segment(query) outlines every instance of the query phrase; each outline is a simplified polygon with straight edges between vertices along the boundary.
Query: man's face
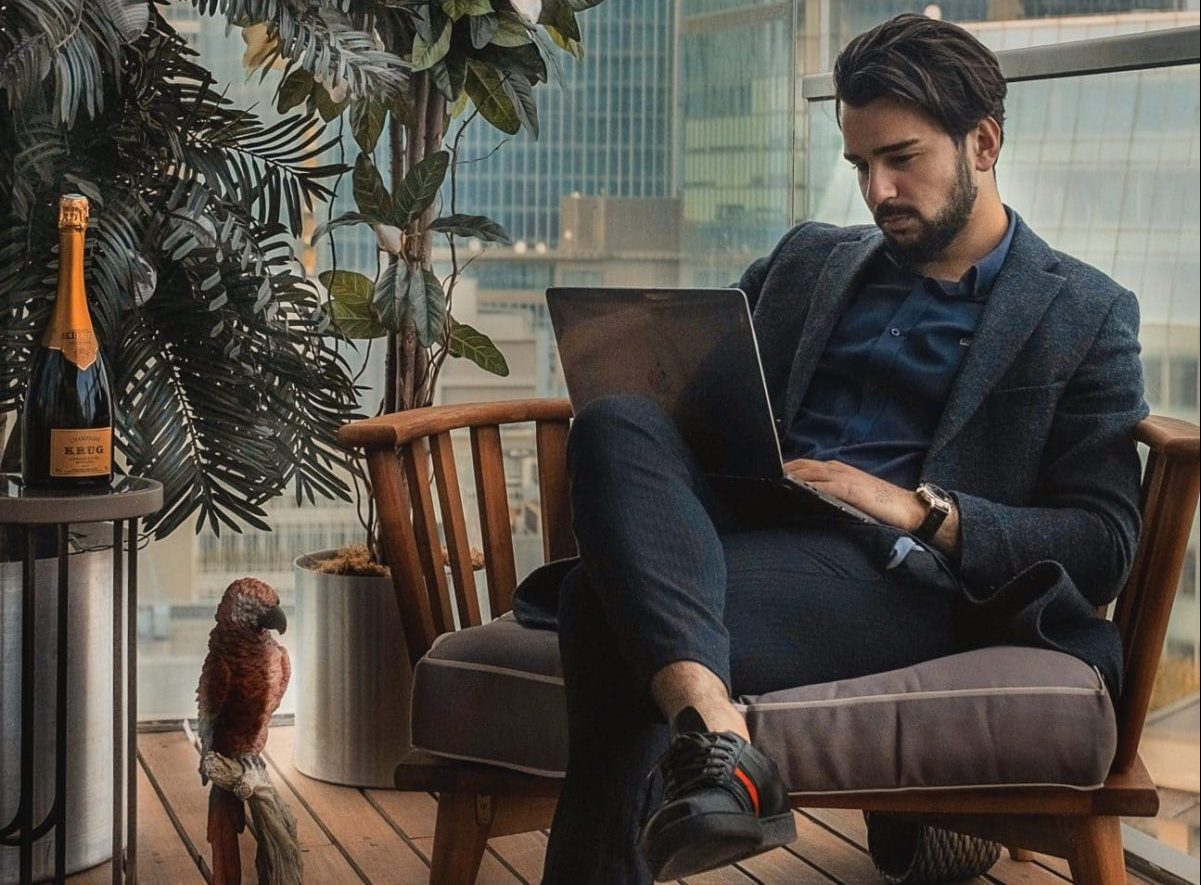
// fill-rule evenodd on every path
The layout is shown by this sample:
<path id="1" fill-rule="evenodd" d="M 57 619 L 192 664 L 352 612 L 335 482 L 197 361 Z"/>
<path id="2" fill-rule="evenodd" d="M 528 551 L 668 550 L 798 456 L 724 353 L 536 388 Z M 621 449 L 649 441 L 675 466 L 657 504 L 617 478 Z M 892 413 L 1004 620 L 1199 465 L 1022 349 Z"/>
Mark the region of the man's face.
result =
<path id="1" fill-rule="evenodd" d="M 960 146 L 934 120 L 908 104 L 883 98 L 862 107 L 841 106 L 840 114 L 846 159 L 855 167 L 864 200 L 895 254 L 905 265 L 918 266 L 936 259 L 967 225 L 977 198 L 975 174 L 969 155 L 974 140 L 971 132 Z"/>

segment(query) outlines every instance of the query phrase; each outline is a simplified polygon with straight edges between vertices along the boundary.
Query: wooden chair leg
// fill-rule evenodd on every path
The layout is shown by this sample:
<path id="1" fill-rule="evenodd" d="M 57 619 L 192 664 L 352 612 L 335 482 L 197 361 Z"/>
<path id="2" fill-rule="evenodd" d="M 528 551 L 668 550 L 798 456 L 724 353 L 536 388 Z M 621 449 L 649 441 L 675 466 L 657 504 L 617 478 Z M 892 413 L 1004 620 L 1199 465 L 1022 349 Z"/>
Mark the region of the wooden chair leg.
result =
<path id="1" fill-rule="evenodd" d="M 1035 853 L 1029 850 L 1016 847 L 1010 846 L 1008 852 L 1011 859 L 1018 862 L 1032 862 L 1035 858 Z"/>
<path id="2" fill-rule="evenodd" d="M 1074 882 L 1078 885 L 1122 885 L 1127 881 L 1125 869 L 1119 817 L 1089 817 L 1081 820 L 1074 828 L 1071 854 L 1068 859 Z"/>
<path id="3" fill-rule="evenodd" d="M 471 790 L 449 790 L 439 794 L 430 878 L 431 885 L 474 885 L 476 880 L 492 822 L 491 813 L 479 814 L 480 800 L 491 801 Z"/>

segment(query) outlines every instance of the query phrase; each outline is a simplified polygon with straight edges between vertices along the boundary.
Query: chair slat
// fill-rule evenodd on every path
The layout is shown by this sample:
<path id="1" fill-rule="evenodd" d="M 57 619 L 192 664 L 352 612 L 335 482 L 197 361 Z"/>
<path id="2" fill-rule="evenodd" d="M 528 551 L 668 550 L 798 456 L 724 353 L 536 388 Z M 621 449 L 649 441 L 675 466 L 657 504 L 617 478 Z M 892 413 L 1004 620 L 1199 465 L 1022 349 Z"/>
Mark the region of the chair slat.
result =
<path id="1" fill-rule="evenodd" d="M 1114 605 L 1113 620 L 1121 635 L 1124 648 L 1128 648 L 1134 627 L 1132 622 L 1139 610 L 1139 601 L 1145 588 L 1146 562 L 1148 545 L 1146 540 L 1151 529 L 1147 521 L 1162 491 L 1162 471 L 1157 470 L 1159 456 L 1156 451 L 1150 450 L 1144 468 L 1140 498 L 1140 510 L 1143 520 L 1143 528 L 1127 580 Z"/>
<path id="2" fill-rule="evenodd" d="M 1112 770 L 1122 771 L 1134 762 L 1157 673 L 1163 645 L 1194 517 L 1201 477 L 1201 471 L 1195 455 L 1161 456 L 1157 459 L 1155 473 L 1144 511 L 1145 527 L 1140 543 L 1138 578 L 1134 590 L 1136 610 L 1126 614 L 1122 624 L 1125 670 L 1122 695 L 1118 709 L 1118 746 Z"/>
<path id="3" fill-rule="evenodd" d="M 477 626 L 482 624 L 467 531 L 451 436 L 448 431 L 430 437 L 434 475 L 440 500 L 449 561 L 461 626 Z"/>
<path id="4" fill-rule="evenodd" d="M 569 421 L 539 421 L 536 426 L 536 434 L 544 555 L 547 561 L 574 556 L 577 551 L 575 539 L 572 530 L 571 509 L 566 468 L 566 451 Z"/>
<path id="5" fill-rule="evenodd" d="M 516 574 L 499 427 L 493 425 L 472 427 L 471 438 L 473 459 L 479 498 L 480 520 L 484 546 L 485 564 L 492 614 L 496 617 L 510 610 L 513 592 L 516 585 Z"/>
<path id="6" fill-rule="evenodd" d="M 454 630 L 454 619 L 442 556 L 442 547 L 436 520 L 430 487 L 429 456 L 428 447 L 423 439 L 403 448 L 403 457 L 412 505 L 417 547 L 431 604 L 431 610 L 435 625 L 439 632 L 450 632 Z"/>
<path id="7" fill-rule="evenodd" d="M 367 452 L 368 469 L 375 501 L 378 508 L 383 546 L 399 608 L 411 663 L 415 665 L 432 644 L 437 632 L 423 574 L 410 512 L 411 508 L 401 469 L 395 452 L 389 449 L 376 449 Z"/>

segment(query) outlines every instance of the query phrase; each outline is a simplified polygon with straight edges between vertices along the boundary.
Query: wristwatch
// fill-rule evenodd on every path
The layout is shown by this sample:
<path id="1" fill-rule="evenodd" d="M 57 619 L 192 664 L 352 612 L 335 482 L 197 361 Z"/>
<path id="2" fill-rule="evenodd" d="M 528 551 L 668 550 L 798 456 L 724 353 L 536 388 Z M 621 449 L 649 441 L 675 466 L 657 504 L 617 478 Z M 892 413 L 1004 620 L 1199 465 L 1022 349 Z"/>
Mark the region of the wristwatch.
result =
<path id="1" fill-rule="evenodd" d="M 927 505 L 927 512 L 921 524 L 911 534 L 926 542 L 932 540 L 940 527 L 953 508 L 953 501 L 948 493 L 933 483 L 923 482 L 916 488 L 916 495 Z"/>

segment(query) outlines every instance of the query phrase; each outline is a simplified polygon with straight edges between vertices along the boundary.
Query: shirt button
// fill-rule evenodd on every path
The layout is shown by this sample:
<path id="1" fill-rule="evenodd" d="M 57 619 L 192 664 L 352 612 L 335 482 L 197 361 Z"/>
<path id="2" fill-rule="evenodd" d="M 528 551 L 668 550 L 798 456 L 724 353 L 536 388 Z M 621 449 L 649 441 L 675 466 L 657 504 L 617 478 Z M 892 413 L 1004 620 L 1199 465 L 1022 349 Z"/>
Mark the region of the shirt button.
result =
<path id="1" fill-rule="evenodd" d="M 895 337 L 902 335 L 900 329 L 895 327 L 890 329 L 890 334 Z"/>

